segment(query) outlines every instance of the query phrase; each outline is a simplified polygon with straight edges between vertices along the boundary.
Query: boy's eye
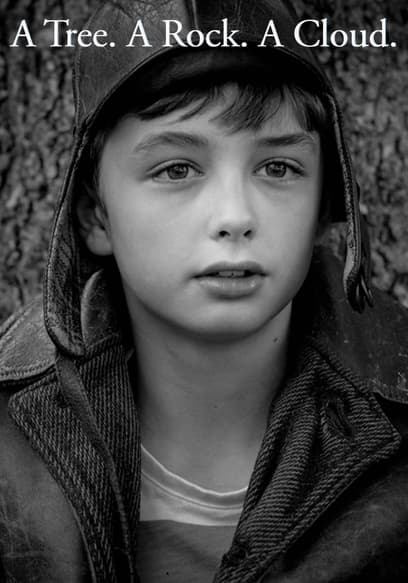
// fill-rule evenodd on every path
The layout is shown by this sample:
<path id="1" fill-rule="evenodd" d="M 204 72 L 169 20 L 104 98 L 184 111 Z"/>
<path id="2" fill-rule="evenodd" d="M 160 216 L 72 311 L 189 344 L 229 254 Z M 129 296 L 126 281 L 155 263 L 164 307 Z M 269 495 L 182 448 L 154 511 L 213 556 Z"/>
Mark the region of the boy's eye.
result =
<path id="1" fill-rule="evenodd" d="M 159 181 L 180 181 L 195 177 L 202 174 L 192 166 L 186 163 L 176 163 L 163 167 L 155 172 L 152 179 Z"/>
<path id="2" fill-rule="evenodd" d="M 257 172 L 260 175 L 278 179 L 282 179 L 284 178 L 289 179 L 303 174 L 301 168 L 287 162 L 280 160 L 276 160 L 265 163 L 261 166 Z"/>
<path id="3" fill-rule="evenodd" d="M 283 178 L 286 174 L 287 168 L 286 164 L 285 164 L 281 162 L 271 162 L 273 163 L 268 163 L 265 167 L 266 175 L 271 176 L 279 178 Z"/>

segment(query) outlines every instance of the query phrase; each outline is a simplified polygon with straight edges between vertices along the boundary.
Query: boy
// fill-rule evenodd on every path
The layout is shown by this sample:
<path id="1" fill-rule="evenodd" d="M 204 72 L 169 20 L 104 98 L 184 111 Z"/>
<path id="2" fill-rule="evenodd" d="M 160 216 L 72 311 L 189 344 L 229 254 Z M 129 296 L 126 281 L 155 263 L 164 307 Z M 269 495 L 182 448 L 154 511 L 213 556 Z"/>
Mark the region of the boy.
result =
<path id="1" fill-rule="evenodd" d="M 93 30 L 109 29 L 116 46 L 79 51 L 75 68 L 76 140 L 54 227 L 46 279 L 44 315 L 36 303 L 5 325 L 1 342 L 2 452 L 1 569 L 5 581 L 229 581 L 405 581 L 407 576 L 408 506 L 406 351 L 407 318 L 403 309 L 375 292 L 374 309 L 358 314 L 372 300 L 368 279 L 368 250 L 359 221 L 357 191 L 331 86 L 310 55 L 293 41 L 294 15 L 290 5 L 273 0 L 253 4 L 234 2 L 107 2 L 88 25 Z M 241 46 L 232 48 L 199 47 L 165 46 L 163 20 L 182 22 L 184 30 L 213 31 L 225 17 Z M 319 232 L 330 219 L 347 219 L 348 241 L 343 295 L 339 265 L 326 251 L 312 252 Z M 286 47 L 258 47 L 272 18 Z M 149 43 L 126 47 L 137 19 L 142 22 Z"/>

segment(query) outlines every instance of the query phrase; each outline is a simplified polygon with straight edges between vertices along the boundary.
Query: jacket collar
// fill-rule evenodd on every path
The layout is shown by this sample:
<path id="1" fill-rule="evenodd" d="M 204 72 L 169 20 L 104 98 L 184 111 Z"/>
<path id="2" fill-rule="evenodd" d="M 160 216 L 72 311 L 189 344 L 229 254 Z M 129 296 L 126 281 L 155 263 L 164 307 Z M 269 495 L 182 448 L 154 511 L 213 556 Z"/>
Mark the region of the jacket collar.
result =
<path id="1" fill-rule="evenodd" d="M 308 363 L 300 375 L 288 382 L 285 392 L 274 405 L 269 426 L 252 476 L 244 509 L 230 552 L 224 558 L 219 581 L 252 581 L 259 577 L 315 523 L 353 483 L 372 467 L 390 458 L 399 448 L 400 436 L 384 415 L 374 397 L 335 372 L 313 348 L 305 353 Z"/>

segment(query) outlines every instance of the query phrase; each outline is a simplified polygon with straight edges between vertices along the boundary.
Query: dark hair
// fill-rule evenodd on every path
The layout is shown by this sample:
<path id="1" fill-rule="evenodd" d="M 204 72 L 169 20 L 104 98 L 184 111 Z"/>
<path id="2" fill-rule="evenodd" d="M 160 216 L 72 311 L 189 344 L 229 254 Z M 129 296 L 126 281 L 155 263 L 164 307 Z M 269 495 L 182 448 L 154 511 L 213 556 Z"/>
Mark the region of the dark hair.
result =
<path id="1" fill-rule="evenodd" d="M 104 205 L 98 194 L 99 186 L 99 168 L 102 151 L 111 132 L 123 117 L 134 115 L 144 120 L 153 119 L 173 112 L 180 109 L 186 109 L 180 119 L 188 119 L 208 108 L 222 96 L 225 86 L 231 84 L 237 88 L 234 98 L 226 102 L 225 106 L 215 119 L 233 132 L 245 129 L 257 129 L 267 120 L 275 115 L 282 103 L 290 103 L 299 124 L 305 131 L 318 131 L 323 145 L 329 133 L 329 117 L 321 99 L 317 94 L 294 83 L 247 82 L 241 81 L 210 83 L 204 81 L 191 88 L 180 88 L 176 91 L 166 95 L 157 95 L 154 100 L 147 97 L 136 99 L 137 91 L 127 87 L 126 91 L 119 91 L 108 103 L 99 115 L 89 136 L 88 143 L 83 153 L 78 176 L 82 189 L 97 204 Z"/>

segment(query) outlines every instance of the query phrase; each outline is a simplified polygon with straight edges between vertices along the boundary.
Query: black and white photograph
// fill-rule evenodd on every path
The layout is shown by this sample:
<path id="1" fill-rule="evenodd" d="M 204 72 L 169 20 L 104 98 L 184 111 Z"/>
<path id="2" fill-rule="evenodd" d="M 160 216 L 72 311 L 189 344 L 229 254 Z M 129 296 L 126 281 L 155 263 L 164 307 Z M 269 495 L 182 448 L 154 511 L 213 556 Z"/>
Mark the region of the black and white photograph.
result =
<path id="1" fill-rule="evenodd" d="M 399 0 L 0 0 L 0 583 L 406 583 L 408 579 L 408 5 Z"/>

